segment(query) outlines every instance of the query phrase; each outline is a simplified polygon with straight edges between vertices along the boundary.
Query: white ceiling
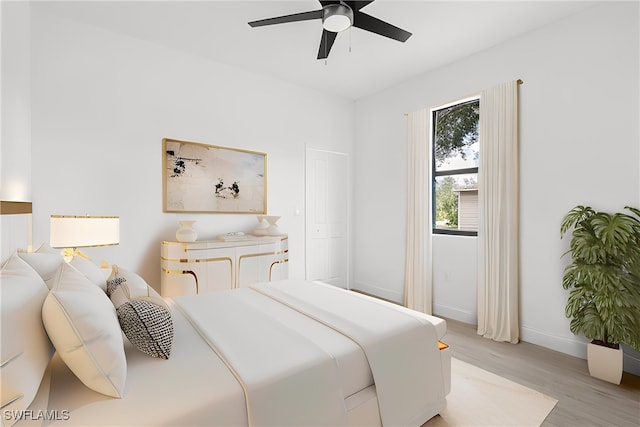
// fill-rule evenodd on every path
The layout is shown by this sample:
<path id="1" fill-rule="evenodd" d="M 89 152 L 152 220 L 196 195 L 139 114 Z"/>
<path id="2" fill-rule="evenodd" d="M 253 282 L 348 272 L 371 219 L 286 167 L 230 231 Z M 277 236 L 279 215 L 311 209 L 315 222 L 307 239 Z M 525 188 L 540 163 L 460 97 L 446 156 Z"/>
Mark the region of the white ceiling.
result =
<path id="1" fill-rule="evenodd" d="M 353 99 L 371 94 L 427 71 L 447 64 L 592 6 L 595 2 L 569 1 L 488 1 L 378 0 L 361 10 L 413 33 L 405 44 L 355 28 L 339 33 L 327 62 L 316 59 L 322 28 L 321 20 L 308 21 L 253 28 L 248 25 L 249 21 L 320 9 L 320 3 L 315 0 L 273 1 L 83 1 L 61 2 L 50 0 L 37 4 L 46 10 L 68 18 L 211 59 L 223 63 L 276 77 L 297 84 Z"/>

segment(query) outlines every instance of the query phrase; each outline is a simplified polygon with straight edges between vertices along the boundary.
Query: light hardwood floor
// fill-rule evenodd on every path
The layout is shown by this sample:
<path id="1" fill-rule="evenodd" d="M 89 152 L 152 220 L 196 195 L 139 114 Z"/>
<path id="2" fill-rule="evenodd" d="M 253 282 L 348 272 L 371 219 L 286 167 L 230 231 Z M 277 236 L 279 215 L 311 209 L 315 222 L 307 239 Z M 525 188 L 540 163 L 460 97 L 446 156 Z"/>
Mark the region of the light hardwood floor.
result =
<path id="1" fill-rule="evenodd" d="M 443 341 L 450 345 L 453 357 L 492 372 L 557 399 L 558 403 L 543 423 L 543 427 L 640 426 L 640 377 L 625 372 L 620 386 L 590 377 L 585 360 L 524 342 L 516 345 L 496 342 L 477 336 L 475 326 L 447 319 L 448 332 Z"/>

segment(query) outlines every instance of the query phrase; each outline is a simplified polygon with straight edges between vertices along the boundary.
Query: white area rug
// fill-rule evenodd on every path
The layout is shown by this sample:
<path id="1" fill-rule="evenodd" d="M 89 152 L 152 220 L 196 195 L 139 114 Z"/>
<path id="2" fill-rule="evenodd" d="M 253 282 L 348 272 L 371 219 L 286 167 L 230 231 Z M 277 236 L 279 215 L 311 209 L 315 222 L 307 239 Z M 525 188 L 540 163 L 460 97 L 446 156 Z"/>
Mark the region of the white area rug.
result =
<path id="1" fill-rule="evenodd" d="M 494 427 L 499 426 L 540 426 L 546 417 L 556 404 L 557 400 L 531 389 L 479 368 L 456 359 L 452 357 L 452 367 L 451 391 L 447 398 L 447 407 L 443 412 L 426 423 L 423 427 L 486 426 Z"/>

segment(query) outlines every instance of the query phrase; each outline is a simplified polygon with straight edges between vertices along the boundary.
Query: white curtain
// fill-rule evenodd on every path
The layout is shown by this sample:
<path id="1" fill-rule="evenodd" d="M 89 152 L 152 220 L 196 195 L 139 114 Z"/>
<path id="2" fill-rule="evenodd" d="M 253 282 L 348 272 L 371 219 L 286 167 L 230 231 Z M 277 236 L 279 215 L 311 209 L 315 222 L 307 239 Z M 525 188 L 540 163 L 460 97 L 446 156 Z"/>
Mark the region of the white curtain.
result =
<path id="1" fill-rule="evenodd" d="M 519 206 L 518 139 L 518 82 L 511 81 L 482 92 L 480 102 L 480 135 L 479 196 L 478 260 L 478 334 L 494 340 L 515 343 L 519 342 L 519 260 L 518 237 L 519 230 L 518 217 Z"/>
<path id="2" fill-rule="evenodd" d="M 431 164 L 429 141 L 429 111 L 425 109 L 408 114 L 407 189 L 407 212 L 405 274 L 404 293 L 404 305 L 409 308 L 429 314 L 432 314 L 432 268 L 431 245 Z"/>

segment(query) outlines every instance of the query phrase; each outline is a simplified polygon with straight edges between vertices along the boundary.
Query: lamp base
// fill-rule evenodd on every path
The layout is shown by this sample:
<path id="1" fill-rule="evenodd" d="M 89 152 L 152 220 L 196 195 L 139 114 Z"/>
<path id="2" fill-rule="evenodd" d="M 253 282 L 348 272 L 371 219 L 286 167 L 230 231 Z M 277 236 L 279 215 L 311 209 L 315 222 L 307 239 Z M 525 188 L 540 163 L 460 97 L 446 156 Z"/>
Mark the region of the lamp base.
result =
<path id="1" fill-rule="evenodd" d="M 66 263 L 70 263 L 74 256 L 79 256 L 86 259 L 90 259 L 89 257 L 80 251 L 75 248 L 66 248 L 61 251 L 61 253 Z"/>

